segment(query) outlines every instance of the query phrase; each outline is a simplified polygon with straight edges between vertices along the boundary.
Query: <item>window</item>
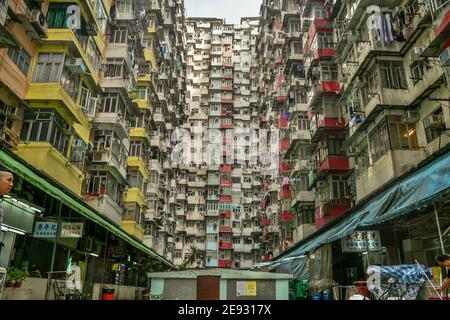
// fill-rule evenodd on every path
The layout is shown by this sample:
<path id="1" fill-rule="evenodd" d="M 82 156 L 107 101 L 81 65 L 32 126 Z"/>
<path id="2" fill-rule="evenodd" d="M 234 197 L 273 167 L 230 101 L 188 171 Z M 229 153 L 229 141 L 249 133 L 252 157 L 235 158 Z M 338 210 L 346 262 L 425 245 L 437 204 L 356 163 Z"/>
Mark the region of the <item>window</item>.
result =
<path id="1" fill-rule="evenodd" d="M 62 155 L 67 156 L 68 146 L 70 136 L 64 131 L 67 124 L 59 114 L 55 110 L 40 109 L 39 111 L 35 112 L 30 111 L 25 113 L 21 134 L 21 141 L 33 141 L 48 142 L 59 151 Z"/>
<path id="2" fill-rule="evenodd" d="M 318 47 L 319 49 L 324 48 L 333 48 L 333 37 L 331 33 L 318 33 L 317 35 Z"/>
<path id="3" fill-rule="evenodd" d="M 111 43 L 127 43 L 128 41 L 128 28 L 126 27 L 117 27 L 114 31 L 111 38 Z"/>
<path id="4" fill-rule="evenodd" d="M 132 5 L 131 1 L 122 0 L 117 2 L 117 8 L 119 13 L 132 13 Z"/>
<path id="5" fill-rule="evenodd" d="M 380 69 L 382 77 L 382 84 L 384 88 L 395 89 L 407 89 L 406 81 L 405 76 L 405 72 L 402 61 L 380 61 Z"/>
<path id="6" fill-rule="evenodd" d="M 8 49 L 8 55 L 10 58 L 16 65 L 23 74 L 27 76 L 28 74 L 31 59 L 30 55 L 26 52 L 24 48 L 23 47 L 18 50 L 11 48 Z"/>
<path id="7" fill-rule="evenodd" d="M 337 67 L 334 65 L 322 65 L 321 68 L 321 74 L 322 72 L 321 80 L 324 81 L 336 81 L 337 79 Z"/>
<path id="8" fill-rule="evenodd" d="M 137 88 L 136 99 L 139 100 L 146 100 L 147 98 L 147 88 L 142 86 L 138 87 Z"/>
<path id="9" fill-rule="evenodd" d="M 233 244 L 240 244 L 241 243 L 241 239 L 237 237 L 233 237 Z"/>
<path id="10" fill-rule="evenodd" d="M 116 180 L 114 178 L 111 174 L 106 171 L 91 171 L 90 174 L 90 179 L 88 185 L 88 190 L 87 190 L 89 194 L 105 194 L 109 196 L 115 202 L 120 205 L 122 204 L 123 190 L 123 186 Z"/>
<path id="11" fill-rule="evenodd" d="M 48 9 L 47 18 L 48 28 L 68 28 L 69 17 L 73 14 L 67 10 L 69 6 L 76 3 L 63 3 L 51 2 Z M 84 25 L 84 20 L 80 22 Z"/>
<path id="12" fill-rule="evenodd" d="M 391 116 L 387 119 L 389 119 L 389 130 L 391 145 L 391 149 L 409 149 L 418 148 L 417 138 L 415 125 L 411 123 L 405 123 L 401 121 L 401 116 Z"/>
<path id="13" fill-rule="evenodd" d="M 85 155 L 87 147 L 86 143 L 76 135 L 74 135 L 74 137 L 72 141 L 72 145 L 70 157 L 70 162 L 74 164 L 76 166 L 81 170 L 83 170 L 84 165 L 85 161 Z"/>
<path id="14" fill-rule="evenodd" d="M 384 155 L 390 148 L 388 131 L 387 127 L 387 123 L 384 119 L 369 135 L 370 150 L 371 152 L 373 163 L 374 163 Z"/>
<path id="15" fill-rule="evenodd" d="M 331 199 L 346 199 L 347 197 L 348 192 L 347 187 L 347 182 L 341 177 L 332 177 L 331 180 L 332 184 L 331 193 Z"/>
<path id="16" fill-rule="evenodd" d="M 72 99 L 74 101 L 76 101 L 78 93 L 78 89 L 80 80 L 80 76 L 76 74 L 74 74 L 70 72 L 66 69 L 64 67 L 61 77 L 60 81 L 66 91 Z"/>
<path id="17" fill-rule="evenodd" d="M 438 137 L 442 134 L 445 127 L 444 120 L 443 116 L 444 118 L 442 107 L 440 107 L 426 118 L 423 120 L 426 136 L 427 142 L 429 143 Z"/>
<path id="18" fill-rule="evenodd" d="M 33 82 L 49 83 L 50 82 L 59 82 L 60 80 L 65 56 L 64 53 L 39 53 L 38 60 L 35 69 L 33 78 Z"/>
<path id="19" fill-rule="evenodd" d="M 308 117 L 306 113 L 302 113 L 298 116 L 297 120 L 298 126 L 298 130 L 309 130 L 309 122 Z"/>
<path id="20" fill-rule="evenodd" d="M 125 75 L 127 74 L 127 70 L 126 70 L 124 58 L 107 58 L 106 64 L 105 77 L 115 77 L 122 78 L 124 74 Z"/>
<path id="21" fill-rule="evenodd" d="M 144 178 L 142 174 L 141 174 L 139 170 L 130 170 L 127 175 L 127 180 L 130 186 L 133 187 L 137 188 L 141 190 L 143 186 L 143 182 Z"/>
<path id="22" fill-rule="evenodd" d="M 315 222 L 315 211 L 313 207 L 309 207 L 311 208 L 306 208 L 301 210 L 298 215 L 298 220 L 299 218 L 298 224 L 314 224 Z"/>

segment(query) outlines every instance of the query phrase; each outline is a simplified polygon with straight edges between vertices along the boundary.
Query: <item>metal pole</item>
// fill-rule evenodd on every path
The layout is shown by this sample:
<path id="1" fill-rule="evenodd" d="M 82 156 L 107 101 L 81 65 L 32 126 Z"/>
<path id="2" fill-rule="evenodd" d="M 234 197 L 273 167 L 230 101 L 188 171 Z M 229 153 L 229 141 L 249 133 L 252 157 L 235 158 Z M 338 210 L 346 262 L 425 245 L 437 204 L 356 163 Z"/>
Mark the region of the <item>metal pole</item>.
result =
<path id="1" fill-rule="evenodd" d="M 51 277 L 53 273 L 55 258 L 56 254 L 57 240 L 58 234 L 60 230 L 60 221 L 61 215 L 62 203 L 58 201 L 58 209 L 57 228 L 57 232 L 55 238 L 54 236 L 53 246 L 52 257 L 50 271 L 48 274 L 47 284 L 47 288 L 45 298 L 45 300 L 48 300 L 49 290 L 50 292 Z"/>
<path id="2" fill-rule="evenodd" d="M 441 231 L 439 219 L 438 214 L 437 205 L 435 203 L 434 207 L 434 210 L 438 231 L 440 243 L 441 245 L 442 253 L 445 254 L 445 249 L 443 241 L 442 233 Z"/>

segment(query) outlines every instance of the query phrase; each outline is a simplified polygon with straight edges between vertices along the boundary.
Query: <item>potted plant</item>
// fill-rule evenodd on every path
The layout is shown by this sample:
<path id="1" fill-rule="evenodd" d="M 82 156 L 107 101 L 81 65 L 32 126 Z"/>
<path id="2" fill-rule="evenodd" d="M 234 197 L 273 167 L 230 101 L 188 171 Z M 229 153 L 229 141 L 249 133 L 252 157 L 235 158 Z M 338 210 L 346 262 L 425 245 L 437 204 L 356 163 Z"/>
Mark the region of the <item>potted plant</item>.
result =
<path id="1" fill-rule="evenodd" d="M 25 270 L 21 270 L 14 267 L 12 267 L 8 269 L 7 274 L 7 279 L 5 285 L 5 287 L 9 287 L 20 288 L 22 283 L 29 275 L 29 273 Z"/>

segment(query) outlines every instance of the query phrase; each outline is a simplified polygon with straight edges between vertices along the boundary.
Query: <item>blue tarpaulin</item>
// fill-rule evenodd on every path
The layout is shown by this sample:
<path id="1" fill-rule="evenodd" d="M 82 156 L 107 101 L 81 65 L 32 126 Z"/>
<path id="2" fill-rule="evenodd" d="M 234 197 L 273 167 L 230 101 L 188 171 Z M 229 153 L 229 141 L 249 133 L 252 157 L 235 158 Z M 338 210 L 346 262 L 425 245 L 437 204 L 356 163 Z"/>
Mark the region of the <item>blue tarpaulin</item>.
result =
<path id="1" fill-rule="evenodd" d="M 425 206 L 434 204 L 442 197 L 449 197 L 450 191 L 450 147 L 432 156 L 434 160 L 428 161 L 417 169 L 399 178 L 369 198 L 363 200 L 344 215 L 331 222 L 326 226 L 300 242 L 292 248 L 279 256 L 274 258 L 272 262 L 267 263 L 263 266 L 269 268 L 277 268 L 282 265 L 284 270 L 296 270 L 296 274 L 303 274 L 299 267 L 307 265 L 301 260 L 308 258 L 304 257 L 324 244 L 333 242 L 340 239 L 358 229 L 364 228 L 385 222 L 413 212 Z M 261 265 L 255 265 L 254 269 L 259 269 Z"/>

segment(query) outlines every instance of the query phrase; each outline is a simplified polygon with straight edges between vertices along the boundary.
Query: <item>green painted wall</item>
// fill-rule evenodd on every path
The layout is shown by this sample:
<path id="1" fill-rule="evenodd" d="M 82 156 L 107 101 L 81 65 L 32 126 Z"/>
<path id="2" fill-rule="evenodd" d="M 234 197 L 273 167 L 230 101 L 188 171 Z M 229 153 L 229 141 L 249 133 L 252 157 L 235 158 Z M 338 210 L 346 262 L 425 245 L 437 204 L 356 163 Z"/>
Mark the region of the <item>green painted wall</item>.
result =
<path id="1" fill-rule="evenodd" d="M 288 300 L 289 298 L 289 284 L 287 280 L 277 280 L 276 283 L 276 299 L 279 300 Z"/>
<path id="2" fill-rule="evenodd" d="M 220 279 L 220 300 L 227 300 L 227 280 Z"/>
<path id="3" fill-rule="evenodd" d="M 164 292 L 164 279 L 153 278 L 152 280 L 151 278 L 151 289 L 150 294 L 153 295 L 162 295 Z"/>

